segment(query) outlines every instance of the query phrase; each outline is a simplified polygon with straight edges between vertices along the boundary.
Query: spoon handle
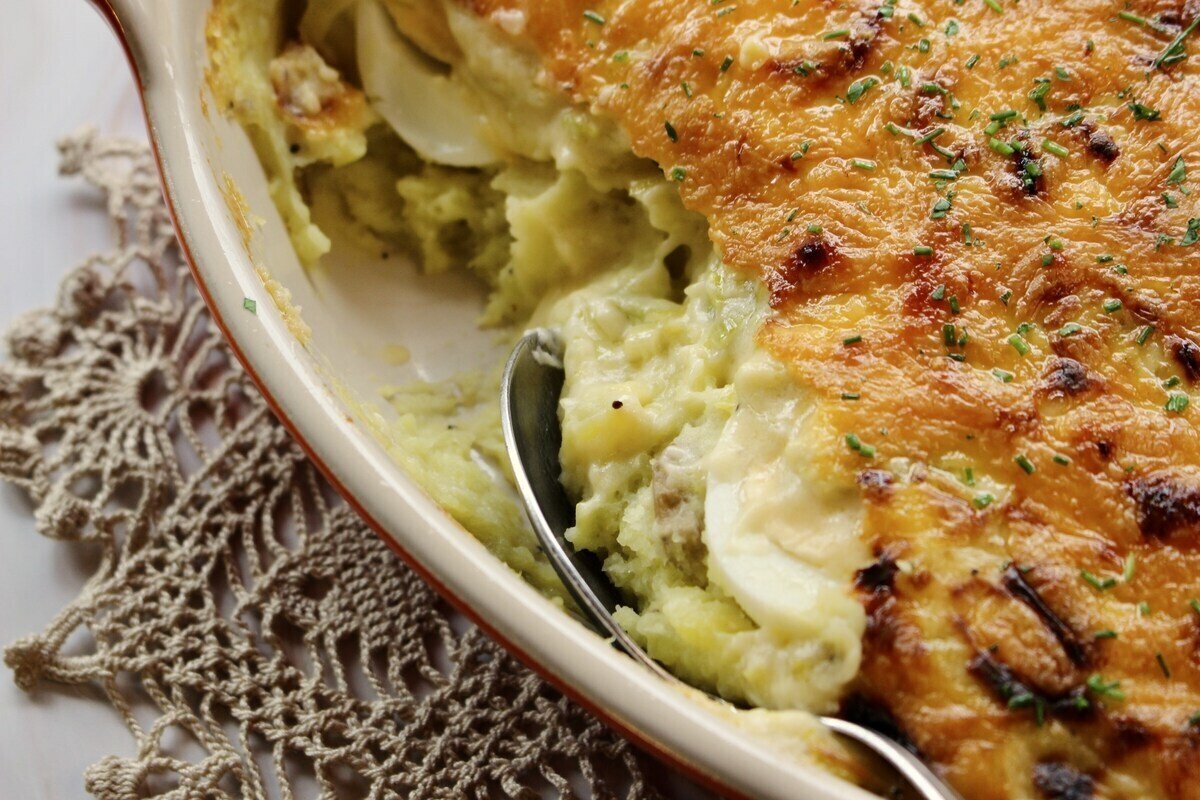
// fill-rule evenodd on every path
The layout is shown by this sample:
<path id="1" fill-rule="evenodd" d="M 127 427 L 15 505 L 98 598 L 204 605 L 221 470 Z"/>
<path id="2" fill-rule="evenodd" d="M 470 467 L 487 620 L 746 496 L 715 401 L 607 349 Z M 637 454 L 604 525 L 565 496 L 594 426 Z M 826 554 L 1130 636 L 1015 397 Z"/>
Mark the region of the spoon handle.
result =
<path id="1" fill-rule="evenodd" d="M 919 794 L 924 800 L 963 800 L 960 794 L 942 780 L 921 760 L 901 744 L 868 728 L 835 717 L 821 716 L 820 721 L 830 730 L 861 743 L 893 767 Z"/>

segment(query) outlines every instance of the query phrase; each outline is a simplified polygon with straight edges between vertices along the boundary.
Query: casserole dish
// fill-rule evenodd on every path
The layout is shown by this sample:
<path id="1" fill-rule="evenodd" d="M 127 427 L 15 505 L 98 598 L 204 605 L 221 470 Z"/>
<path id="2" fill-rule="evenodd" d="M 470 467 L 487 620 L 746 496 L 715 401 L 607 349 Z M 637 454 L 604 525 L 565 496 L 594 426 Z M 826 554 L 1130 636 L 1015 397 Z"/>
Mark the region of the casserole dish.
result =
<path id="1" fill-rule="evenodd" d="M 535 669 L 636 742 L 725 793 L 750 797 L 863 798 L 871 796 L 816 768 L 792 761 L 731 723 L 729 713 L 673 690 L 642 670 L 521 581 L 426 496 L 396 464 L 373 434 L 379 412 L 356 401 L 402 373 L 433 379 L 444 376 L 447 364 L 484 363 L 496 357 L 491 337 L 474 329 L 479 295 L 458 276 L 409 285 L 413 272 L 337 259 L 312 272 L 303 268 L 273 207 L 259 161 L 241 129 L 220 114 L 207 90 L 204 33 L 207 3 L 171 4 L 149 0 L 96 0 L 127 48 L 140 85 L 150 132 L 182 247 L 216 322 L 276 413 L 344 497 L 385 540 L 440 592 Z M 412 360 L 403 365 L 366 341 L 404 341 Z"/>

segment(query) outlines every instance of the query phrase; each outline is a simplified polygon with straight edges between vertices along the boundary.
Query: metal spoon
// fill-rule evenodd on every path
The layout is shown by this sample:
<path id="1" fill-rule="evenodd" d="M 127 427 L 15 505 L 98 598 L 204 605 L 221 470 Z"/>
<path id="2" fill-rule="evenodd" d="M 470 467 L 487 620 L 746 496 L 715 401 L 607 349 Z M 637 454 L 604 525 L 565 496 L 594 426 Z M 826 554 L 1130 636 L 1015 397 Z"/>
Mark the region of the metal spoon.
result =
<path id="1" fill-rule="evenodd" d="M 506 365 L 501 386 L 501 409 L 503 430 L 518 489 L 532 525 L 546 554 L 576 603 L 600 633 L 611 638 L 616 646 L 664 680 L 678 683 L 678 679 L 649 656 L 612 617 L 614 611 L 621 602 L 620 595 L 604 573 L 600 560 L 591 553 L 576 551 L 563 536 L 574 523 L 574 506 L 561 484 L 559 400 L 564 381 L 560 346 L 553 334 L 539 329 L 527 333 L 516 345 Z M 819 717 L 826 727 L 863 745 L 893 767 L 923 800 L 962 800 L 961 796 L 933 773 L 921 760 L 899 743 L 871 729 L 833 717 Z"/>

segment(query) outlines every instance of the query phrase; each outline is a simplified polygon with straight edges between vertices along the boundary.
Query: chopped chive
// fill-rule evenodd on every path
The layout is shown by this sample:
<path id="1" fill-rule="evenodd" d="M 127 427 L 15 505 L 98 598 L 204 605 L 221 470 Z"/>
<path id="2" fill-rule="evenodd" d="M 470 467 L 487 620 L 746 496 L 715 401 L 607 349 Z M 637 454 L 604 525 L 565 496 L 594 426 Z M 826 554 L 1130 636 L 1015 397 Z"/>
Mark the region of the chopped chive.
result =
<path id="1" fill-rule="evenodd" d="M 1140 26 L 1144 26 L 1148 23 L 1147 19 L 1127 10 L 1123 10 L 1118 13 L 1118 17 L 1124 20 Z"/>
<path id="2" fill-rule="evenodd" d="M 976 495 L 973 499 L 973 503 L 977 509 L 983 510 L 984 509 L 994 502 L 995 498 L 991 493 L 984 492 Z"/>
<path id="3" fill-rule="evenodd" d="M 693 57 L 703 57 L 705 54 L 705 50 L 700 48 L 693 48 L 692 53 Z"/>
<path id="4" fill-rule="evenodd" d="M 1071 461 L 1069 457 L 1061 454 L 1055 454 L 1052 458 L 1053 462 L 1061 466 L 1065 466 L 1070 465 Z"/>
<path id="5" fill-rule="evenodd" d="M 946 288 L 944 284 L 939 284 L 931 293 L 930 298 L 936 301 L 940 301 L 944 299 Z"/>
<path id="6" fill-rule="evenodd" d="M 939 169 L 930 171 L 928 174 L 931 179 L 937 180 L 950 181 L 957 180 L 959 173 L 952 169 Z"/>
<path id="7" fill-rule="evenodd" d="M 1130 552 L 1124 561 L 1122 576 L 1123 582 L 1128 583 L 1131 581 L 1134 576 L 1136 568 L 1136 554 Z"/>
<path id="8" fill-rule="evenodd" d="M 1020 454 L 1014 458 L 1014 462 L 1027 474 L 1031 475 L 1036 472 L 1036 467 L 1025 454 Z"/>
<path id="9" fill-rule="evenodd" d="M 1181 392 L 1174 392 L 1170 394 L 1165 406 L 1166 411 L 1174 413 L 1181 413 L 1187 409 L 1190 403 L 1190 399 L 1188 395 Z"/>
<path id="10" fill-rule="evenodd" d="M 856 334 L 845 338 L 841 341 L 844 346 L 849 346 L 860 343 L 862 342 L 863 338 L 860 334 Z"/>
<path id="11" fill-rule="evenodd" d="M 670 121 L 664 121 L 664 127 L 667 137 L 673 142 L 678 142 L 678 135 L 676 130 Z"/>
<path id="12" fill-rule="evenodd" d="M 1099 696 L 1119 700 L 1125 700 L 1125 695 L 1120 689 L 1120 681 L 1105 682 L 1100 674 L 1093 674 L 1088 679 L 1086 683 L 1088 689 Z"/>
<path id="13" fill-rule="evenodd" d="M 1084 118 L 1084 113 L 1081 111 L 1076 111 L 1063 119 L 1062 126 L 1068 128 L 1078 125 Z"/>
<path id="14" fill-rule="evenodd" d="M 1034 704 L 1035 700 L 1034 695 L 1028 692 L 1021 692 L 1013 695 L 1007 702 L 1008 707 L 1013 709 L 1030 707 L 1029 706 Z"/>
<path id="15" fill-rule="evenodd" d="M 255 300 L 246 296 L 243 301 L 243 308 L 253 314 L 257 314 L 257 304 Z"/>
<path id="16" fill-rule="evenodd" d="M 1138 615 L 1142 617 L 1149 615 L 1151 611 L 1149 603 L 1145 601 L 1141 601 L 1137 603 L 1137 607 Z"/>
<path id="17" fill-rule="evenodd" d="M 1022 356 L 1027 355 L 1030 351 L 1030 347 L 1020 335 L 1014 333 L 1008 337 L 1007 342 Z"/>
<path id="18" fill-rule="evenodd" d="M 941 198 L 935 202 L 931 210 L 930 219 L 944 219 L 951 208 L 951 201 L 945 198 Z"/>
<path id="19" fill-rule="evenodd" d="M 1012 156 L 1016 149 L 1011 145 L 996 138 L 991 138 L 989 141 L 989 146 L 996 152 L 1004 156 Z"/>
<path id="20" fill-rule="evenodd" d="M 727 71 L 734 62 L 734 60 L 732 56 L 727 55 L 722 61 L 719 67 L 719 71 L 723 73 Z"/>
<path id="21" fill-rule="evenodd" d="M 583 13 L 583 17 L 589 21 L 601 26 L 605 24 L 605 18 L 596 12 L 591 10 L 585 10 Z"/>
<path id="22" fill-rule="evenodd" d="M 915 145 L 922 145 L 931 142 L 945 133 L 945 129 L 941 127 L 937 127 L 919 137 L 915 141 Z"/>
<path id="23" fill-rule="evenodd" d="M 808 233 L 815 234 L 819 234 L 823 232 L 823 227 L 816 223 L 810 223 L 806 229 Z"/>
<path id="24" fill-rule="evenodd" d="M 850 30 L 842 28 L 830 31 L 822 34 L 821 39 L 827 41 L 845 37 L 850 34 Z"/>
<path id="25" fill-rule="evenodd" d="M 1172 676 L 1171 672 L 1161 652 L 1156 652 L 1155 657 L 1157 663 L 1165 678 L 1170 679 Z"/>
<path id="26" fill-rule="evenodd" d="M 928 256 L 932 256 L 934 251 L 931 246 L 923 245 L 918 245 L 913 248 L 913 254 L 919 256 L 927 257 Z"/>
<path id="27" fill-rule="evenodd" d="M 957 333 L 956 326 L 951 323 L 945 323 L 942 328 L 944 344 L 948 347 L 953 347 L 957 341 Z"/>
<path id="28" fill-rule="evenodd" d="M 1153 62 L 1153 66 L 1160 69 L 1164 66 L 1168 66 L 1186 58 L 1187 56 L 1184 46 L 1184 41 L 1200 23 L 1200 14 L 1174 38 Z"/>
<path id="29" fill-rule="evenodd" d="M 984 0 L 984 3 L 992 10 L 998 14 L 1003 14 L 1003 9 L 998 0 Z"/>
<path id="30" fill-rule="evenodd" d="M 1045 99 L 1051 89 L 1051 85 L 1048 79 L 1043 78 L 1039 78 L 1035 80 L 1035 87 L 1027 94 L 1028 98 L 1036 104 L 1041 111 L 1046 112 L 1046 104 Z"/>
<path id="31" fill-rule="evenodd" d="M 1105 629 L 1096 632 L 1094 635 L 1094 639 L 1114 639 L 1118 636 L 1117 632 L 1111 629 Z"/>
<path id="32" fill-rule="evenodd" d="M 951 313 L 956 315 L 960 313 L 961 309 L 958 300 L 956 296 L 952 295 L 948 301 L 949 308 L 950 306 Z"/>
<path id="33" fill-rule="evenodd" d="M 860 393 L 843 392 L 840 396 L 842 400 L 847 401 L 858 401 L 861 397 Z"/>
<path id="34" fill-rule="evenodd" d="M 876 168 L 876 162 L 868 159 L 855 158 L 850 161 L 851 166 L 862 170 L 871 171 Z"/>
<path id="35" fill-rule="evenodd" d="M 1019 112 L 1013 109 L 1008 109 L 1003 111 L 994 113 L 989 116 L 989 119 L 996 122 L 1005 122 L 1008 120 L 1019 116 Z"/>
<path id="36" fill-rule="evenodd" d="M 1003 383 L 1009 383 L 1013 381 L 1014 377 L 1013 373 L 1004 370 L 999 368 L 994 368 L 992 371 L 992 375 L 998 380 Z"/>
<path id="37" fill-rule="evenodd" d="M 1127 104 L 1133 114 L 1135 119 L 1146 121 L 1157 121 L 1160 117 L 1160 111 L 1149 107 L 1137 102 L 1131 102 Z"/>
<path id="38" fill-rule="evenodd" d="M 1155 326 L 1151 325 L 1147 325 L 1141 328 L 1136 338 L 1136 343 L 1140 346 L 1145 344 L 1146 342 L 1155 331 Z"/>
<path id="39" fill-rule="evenodd" d="M 1080 576 L 1083 580 L 1097 590 L 1103 592 L 1117 584 L 1117 579 L 1109 577 L 1102 580 L 1086 569 L 1080 569 Z"/>
<path id="40" fill-rule="evenodd" d="M 877 78 L 872 76 L 860 79 L 851 84 L 847 90 L 846 99 L 851 104 L 856 103 L 865 93 L 879 82 Z"/>
<path id="41" fill-rule="evenodd" d="M 1068 337 L 1077 334 L 1083 330 L 1083 327 L 1077 323 L 1071 322 L 1064 325 L 1059 329 L 1058 334 L 1063 337 Z"/>
<path id="42" fill-rule="evenodd" d="M 965 65 L 966 69 L 970 70 L 974 68 L 980 59 L 980 54 L 973 54 L 967 61 Z"/>
<path id="43" fill-rule="evenodd" d="M 868 459 L 873 458 L 876 453 L 876 447 L 863 443 L 855 433 L 847 433 L 844 438 L 849 449 Z"/>
<path id="44" fill-rule="evenodd" d="M 1169 174 L 1165 182 L 1169 185 L 1176 185 L 1181 184 L 1185 181 L 1187 174 L 1186 165 L 1182 156 L 1179 156 L 1175 161 Z"/>
<path id="45" fill-rule="evenodd" d="M 1189 600 L 1189 606 L 1198 614 L 1200 614 L 1200 600 L 1194 599 L 1194 598 Z"/>
<path id="46" fill-rule="evenodd" d="M 1042 141 L 1042 149 L 1047 152 L 1052 154 L 1060 158 L 1065 159 L 1069 157 L 1070 151 L 1065 147 L 1057 143 L 1047 139 Z"/>
<path id="47" fill-rule="evenodd" d="M 686 170 L 682 167 L 673 167 L 670 174 L 672 179 L 677 182 L 682 182 L 686 177 Z"/>

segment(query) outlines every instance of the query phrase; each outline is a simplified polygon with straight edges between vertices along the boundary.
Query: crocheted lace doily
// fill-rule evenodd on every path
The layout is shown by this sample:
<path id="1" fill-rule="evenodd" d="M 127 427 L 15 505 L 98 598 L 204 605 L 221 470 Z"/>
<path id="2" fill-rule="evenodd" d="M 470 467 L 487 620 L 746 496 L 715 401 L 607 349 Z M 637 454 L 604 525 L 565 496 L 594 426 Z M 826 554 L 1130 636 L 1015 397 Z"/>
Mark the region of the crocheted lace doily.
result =
<path id="1" fill-rule="evenodd" d="M 80 175 L 105 195 L 116 242 L 109 252 L 92 256 L 63 280 L 56 308 L 29 313 L 8 332 L 9 360 L 0 367 L 0 475 L 31 496 L 40 534 L 100 550 L 97 569 L 78 595 L 43 631 L 8 646 L 4 656 L 21 688 L 34 693 L 41 682 L 97 685 L 125 720 L 138 745 L 136 757 L 107 757 L 87 770 L 85 788 L 99 800 L 308 797 L 431 798 L 662 797 L 657 768 L 593 718 L 549 687 L 446 606 L 337 498 L 267 408 L 210 321 L 179 255 L 151 159 L 141 143 L 105 140 L 85 131 L 60 143 L 63 174 Z"/>

